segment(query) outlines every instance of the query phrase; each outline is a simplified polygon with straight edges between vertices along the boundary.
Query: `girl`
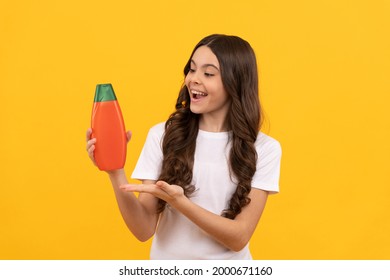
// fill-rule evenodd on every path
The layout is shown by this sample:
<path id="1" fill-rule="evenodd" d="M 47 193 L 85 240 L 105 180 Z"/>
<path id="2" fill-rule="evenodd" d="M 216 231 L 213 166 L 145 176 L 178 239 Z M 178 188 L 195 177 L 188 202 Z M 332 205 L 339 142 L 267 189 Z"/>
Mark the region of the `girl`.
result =
<path id="1" fill-rule="evenodd" d="M 268 194 L 278 192 L 281 149 L 277 141 L 259 131 L 262 119 L 258 94 L 258 75 L 255 55 L 250 45 L 239 37 L 215 34 L 205 37 L 195 47 L 184 69 L 185 82 L 179 93 L 175 111 L 166 121 L 151 128 L 132 177 L 143 181 L 140 185 L 129 184 L 123 169 L 108 172 L 123 219 L 130 230 L 139 240 L 145 241 L 154 236 L 150 255 L 151 259 L 252 259 L 248 243 L 258 223 L 265 206 Z M 97 139 L 90 139 L 92 130 L 87 131 L 87 149 L 90 158 L 94 161 L 93 153 Z M 139 192 L 138 199 L 134 192 Z M 131 137 L 130 131 L 128 137 L 129 141 Z"/>

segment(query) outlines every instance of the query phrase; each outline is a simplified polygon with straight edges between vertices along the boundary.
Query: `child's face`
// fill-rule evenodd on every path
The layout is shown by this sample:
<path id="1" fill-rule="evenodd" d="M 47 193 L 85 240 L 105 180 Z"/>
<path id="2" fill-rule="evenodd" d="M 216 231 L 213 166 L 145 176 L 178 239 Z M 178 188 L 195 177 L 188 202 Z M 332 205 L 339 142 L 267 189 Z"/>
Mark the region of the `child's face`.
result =
<path id="1" fill-rule="evenodd" d="M 190 108 L 193 113 L 200 114 L 204 116 L 209 115 L 219 119 L 223 122 L 225 119 L 230 106 L 230 99 L 223 86 L 221 76 L 219 63 L 217 58 L 208 46 L 200 46 L 195 52 L 192 57 L 190 69 L 185 79 L 185 83 L 190 94 L 191 99 Z"/>

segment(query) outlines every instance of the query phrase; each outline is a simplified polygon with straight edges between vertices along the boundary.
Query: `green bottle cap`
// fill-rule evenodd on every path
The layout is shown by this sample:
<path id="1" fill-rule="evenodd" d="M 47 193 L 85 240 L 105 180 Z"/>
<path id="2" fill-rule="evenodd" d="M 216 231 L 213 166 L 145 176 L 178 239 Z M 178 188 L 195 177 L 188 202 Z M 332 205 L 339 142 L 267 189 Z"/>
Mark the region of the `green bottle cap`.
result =
<path id="1" fill-rule="evenodd" d="M 98 84 L 96 87 L 95 97 L 94 102 L 99 102 L 112 101 L 117 100 L 113 88 L 111 84 Z"/>

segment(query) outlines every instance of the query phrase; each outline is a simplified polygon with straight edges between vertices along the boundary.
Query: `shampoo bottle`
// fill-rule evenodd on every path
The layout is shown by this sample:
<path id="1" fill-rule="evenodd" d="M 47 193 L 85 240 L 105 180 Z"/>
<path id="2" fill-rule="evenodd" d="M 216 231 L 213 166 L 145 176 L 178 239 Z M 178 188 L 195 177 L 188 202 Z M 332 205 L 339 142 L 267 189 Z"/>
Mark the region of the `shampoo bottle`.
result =
<path id="1" fill-rule="evenodd" d="M 96 141 L 94 155 L 98 168 L 105 171 L 120 169 L 124 167 L 126 159 L 126 155 L 127 139 L 123 117 L 120 107 L 111 84 L 98 84 L 96 87 L 95 97 L 93 106 L 91 122 L 92 134 L 92 138 L 96 138 Z"/>

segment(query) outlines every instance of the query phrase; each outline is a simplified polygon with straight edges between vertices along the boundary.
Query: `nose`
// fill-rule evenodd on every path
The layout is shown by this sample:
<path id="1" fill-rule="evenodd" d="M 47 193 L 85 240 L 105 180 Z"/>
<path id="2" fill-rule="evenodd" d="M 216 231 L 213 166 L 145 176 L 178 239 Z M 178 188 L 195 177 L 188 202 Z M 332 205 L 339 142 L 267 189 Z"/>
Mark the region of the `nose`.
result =
<path id="1" fill-rule="evenodd" d="M 189 72 L 189 80 L 190 84 L 197 84 L 195 85 L 201 84 L 201 81 L 199 77 L 199 71 L 195 71 L 193 72 Z"/>

